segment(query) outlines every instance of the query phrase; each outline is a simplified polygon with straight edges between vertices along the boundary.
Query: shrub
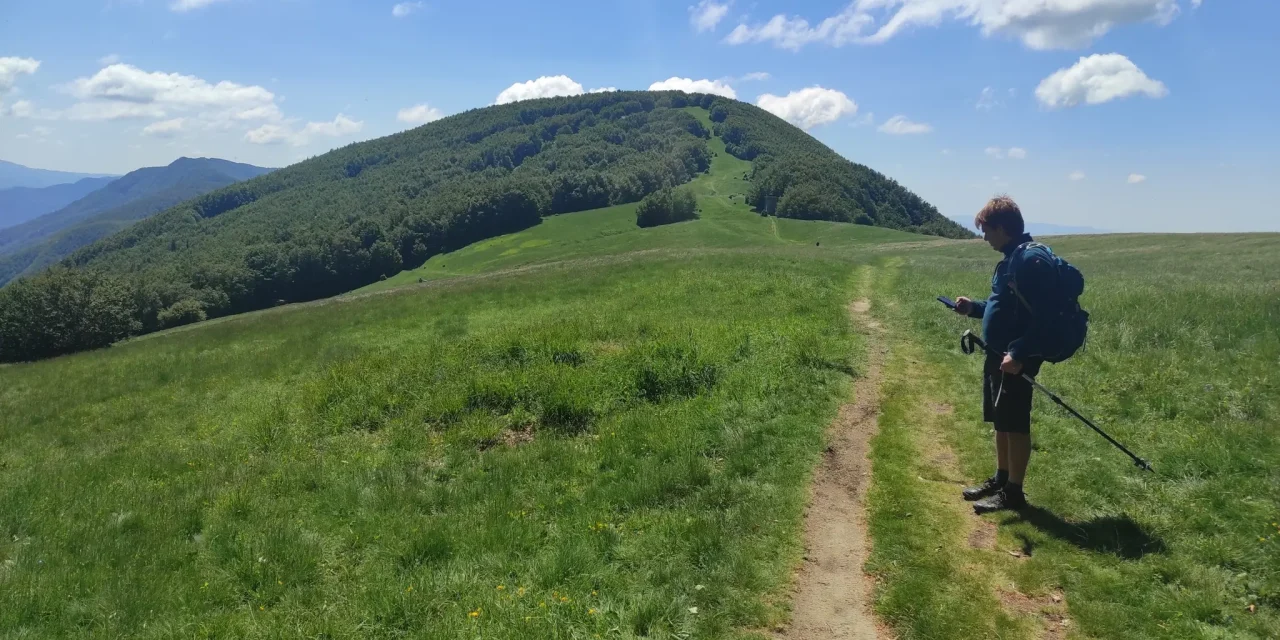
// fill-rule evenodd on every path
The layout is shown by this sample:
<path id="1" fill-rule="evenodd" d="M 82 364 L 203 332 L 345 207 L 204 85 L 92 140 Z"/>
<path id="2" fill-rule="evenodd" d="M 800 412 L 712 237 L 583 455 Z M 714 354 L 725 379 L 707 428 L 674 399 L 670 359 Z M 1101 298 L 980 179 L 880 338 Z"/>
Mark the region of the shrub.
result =
<path id="1" fill-rule="evenodd" d="M 644 198 L 637 209 L 637 225 L 641 227 L 651 227 L 698 218 L 695 198 L 689 190 L 684 188 L 678 189 L 664 188 L 649 195 Z"/>

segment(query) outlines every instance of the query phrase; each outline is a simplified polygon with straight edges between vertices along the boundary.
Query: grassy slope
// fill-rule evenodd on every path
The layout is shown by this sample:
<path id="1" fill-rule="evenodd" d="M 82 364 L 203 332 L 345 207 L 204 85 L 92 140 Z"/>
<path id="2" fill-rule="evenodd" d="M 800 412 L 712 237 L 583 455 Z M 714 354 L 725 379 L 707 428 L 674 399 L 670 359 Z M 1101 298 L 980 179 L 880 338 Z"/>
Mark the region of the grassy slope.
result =
<path id="1" fill-rule="evenodd" d="M 1084 303 L 1095 316 L 1088 349 L 1069 363 L 1048 366 L 1039 380 L 1153 464 L 1156 474 L 1142 473 L 1104 440 L 1041 397 L 1035 401 L 1035 447 L 1026 491 L 1035 508 L 1025 514 L 990 517 L 999 527 L 995 546 L 970 546 L 976 520 L 956 496 L 960 484 L 992 473 L 991 431 L 981 421 L 978 357 L 959 354 L 957 336 L 974 323 L 952 316 L 932 300 L 936 294 L 982 296 L 996 256 L 978 243 L 905 253 L 883 271 L 879 289 L 882 315 L 894 329 L 896 359 L 876 453 L 873 499 L 874 570 L 887 579 L 879 607 L 910 638 L 1026 637 L 1044 621 L 1066 613 L 1079 638 L 1272 638 L 1280 631 L 1280 456 L 1280 383 L 1273 366 L 1280 357 L 1280 293 L 1273 275 L 1280 267 L 1280 236 L 1262 234 L 1230 236 L 1114 236 L 1053 239 L 1054 247 L 1080 266 L 1090 281 Z M 1042 613 L 1013 618 L 995 608 L 1000 599 Z M 1052 602 L 1058 592 L 1066 604 Z"/>

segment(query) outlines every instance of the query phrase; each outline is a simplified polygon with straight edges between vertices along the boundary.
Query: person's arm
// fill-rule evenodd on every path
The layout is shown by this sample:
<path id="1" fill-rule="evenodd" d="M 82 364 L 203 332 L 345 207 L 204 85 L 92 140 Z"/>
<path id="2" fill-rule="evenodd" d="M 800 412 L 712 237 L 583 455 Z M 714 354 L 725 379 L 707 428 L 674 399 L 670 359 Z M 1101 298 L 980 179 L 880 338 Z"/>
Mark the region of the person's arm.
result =
<path id="1" fill-rule="evenodd" d="M 1018 303 L 1026 313 L 1029 304 L 1032 317 L 1027 333 L 1011 342 L 1008 349 L 1008 354 L 1013 360 L 1023 363 L 1028 359 L 1042 354 L 1047 341 L 1048 324 L 1040 321 L 1039 314 L 1052 312 L 1048 304 L 1048 288 L 1056 284 L 1052 265 L 1042 256 L 1024 256 L 1018 267 L 1016 280 L 1021 298 Z"/>
<path id="2" fill-rule="evenodd" d="M 956 299 L 956 305 L 953 310 L 958 314 L 967 316 L 973 318 L 981 319 L 984 314 L 987 302 L 985 300 L 981 301 L 975 301 L 962 296 Z"/>

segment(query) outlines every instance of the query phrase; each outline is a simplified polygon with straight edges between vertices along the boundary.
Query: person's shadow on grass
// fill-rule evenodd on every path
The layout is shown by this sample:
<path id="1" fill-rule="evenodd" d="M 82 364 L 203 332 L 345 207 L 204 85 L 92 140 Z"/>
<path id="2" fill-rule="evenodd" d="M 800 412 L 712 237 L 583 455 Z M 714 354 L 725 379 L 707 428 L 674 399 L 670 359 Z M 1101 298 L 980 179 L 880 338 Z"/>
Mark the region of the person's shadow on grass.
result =
<path id="1" fill-rule="evenodd" d="M 1083 550 L 1113 554 L 1123 559 L 1134 560 L 1151 553 L 1164 553 L 1167 547 L 1161 539 L 1149 533 L 1127 516 L 1102 516 L 1083 522 L 1070 522 L 1043 508 L 1027 504 L 1010 522 L 1024 521 L 1046 534 L 1067 542 Z M 1023 536 L 1018 536 L 1023 543 L 1024 555 L 1032 555 L 1034 542 Z"/>

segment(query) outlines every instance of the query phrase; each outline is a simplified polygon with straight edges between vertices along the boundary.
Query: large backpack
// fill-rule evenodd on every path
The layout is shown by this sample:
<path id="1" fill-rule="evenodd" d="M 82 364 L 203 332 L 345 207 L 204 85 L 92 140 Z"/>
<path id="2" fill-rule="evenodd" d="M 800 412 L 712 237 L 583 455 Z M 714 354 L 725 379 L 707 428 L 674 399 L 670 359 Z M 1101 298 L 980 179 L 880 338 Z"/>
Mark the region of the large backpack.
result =
<path id="1" fill-rule="evenodd" d="M 1071 357 L 1084 345 L 1088 330 L 1089 314 L 1080 305 L 1078 299 L 1084 293 L 1085 282 L 1082 273 L 1075 267 L 1057 255 L 1046 245 L 1036 242 L 1027 242 L 1018 247 L 1012 255 L 1010 261 L 1010 287 L 1023 305 L 1033 316 L 1033 322 L 1041 326 L 1043 352 L 1039 356 L 1049 363 L 1059 363 Z M 1032 308 L 1017 286 L 1017 275 L 1026 260 L 1043 260 L 1051 265 L 1054 276 L 1045 283 L 1050 289 L 1050 293 L 1040 296 L 1042 309 Z"/>

